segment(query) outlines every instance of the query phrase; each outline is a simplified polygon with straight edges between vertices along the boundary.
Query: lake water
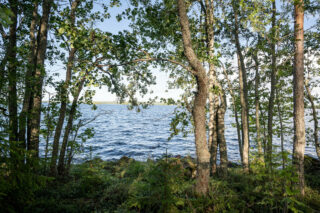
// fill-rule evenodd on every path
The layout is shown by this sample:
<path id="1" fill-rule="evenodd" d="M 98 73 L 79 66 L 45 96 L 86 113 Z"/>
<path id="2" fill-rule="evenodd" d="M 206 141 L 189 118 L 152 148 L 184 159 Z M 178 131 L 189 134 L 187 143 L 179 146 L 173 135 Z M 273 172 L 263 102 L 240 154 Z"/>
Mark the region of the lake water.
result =
<path id="1" fill-rule="evenodd" d="M 95 131 L 94 137 L 88 140 L 83 144 L 84 148 L 84 152 L 75 156 L 75 160 L 78 162 L 88 158 L 97 156 L 105 160 L 112 160 L 121 158 L 123 155 L 139 160 L 145 160 L 149 158 L 156 158 L 162 156 L 166 153 L 174 155 L 180 155 L 184 156 L 189 155 L 195 158 L 195 152 L 194 135 L 190 134 L 186 137 L 179 135 L 174 137 L 168 142 L 168 138 L 170 135 L 170 123 L 175 106 L 153 106 L 140 112 L 132 110 L 128 110 L 126 105 L 100 104 L 97 110 L 92 111 L 90 106 L 86 105 L 81 105 L 81 111 L 83 115 L 82 119 L 89 119 L 100 113 L 98 118 L 81 129 L 83 130 L 88 127 L 94 127 Z M 237 134 L 236 130 L 232 125 L 234 118 L 227 113 L 225 119 L 225 135 L 227 143 L 229 161 L 238 162 L 240 159 L 238 148 Z M 311 143 L 306 149 L 306 153 L 316 157 L 314 147 Z M 292 140 L 286 139 L 286 149 L 292 150 Z M 39 149 L 44 150 L 44 142 Z"/>

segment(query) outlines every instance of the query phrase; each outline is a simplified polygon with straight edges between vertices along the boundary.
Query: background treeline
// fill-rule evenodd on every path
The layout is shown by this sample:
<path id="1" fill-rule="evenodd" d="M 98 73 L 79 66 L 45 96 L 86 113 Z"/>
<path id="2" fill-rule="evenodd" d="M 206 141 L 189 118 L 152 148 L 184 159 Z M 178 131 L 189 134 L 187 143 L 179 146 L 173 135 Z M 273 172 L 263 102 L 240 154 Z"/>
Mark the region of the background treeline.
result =
<path id="1" fill-rule="evenodd" d="M 279 191 L 284 203 L 276 208 L 288 211 L 289 199 L 298 195 L 305 196 L 304 148 L 307 142 L 313 144 L 320 159 L 319 126 L 319 96 L 319 60 L 320 28 L 319 15 L 320 5 L 319 1 L 275 1 L 271 0 L 223 1 L 204 0 L 192 1 L 179 0 L 149 1 L 134 1 L 116 17 L 118 21 L 125 19 L 130 23 L 129 29 L 113 33 L 96 28 L 110 18 L 110 8 L 120 6 L 122 2 L 81 0 L 65 1 L 43 0 L 11 1 L 0 1 L 1 60 L 0 93 L 0 119 L 1 155 L 0 200 L 6 208 L 23 208 L 24 204 L 31 202 L 37 190 L 50 182 L 68 177 L 74 155 L 82 151 L 81 143 L 94 135 L 94 130 L 90 128 L 80 131 L 90 120 L 81 120 L 80 103 L 91 104 L 93 110 L 97 107 L 91 102 L 94 95 L 92 88 L 105 86 L 122 101 L 130 102 L 129 108 L 141 109 L 155 100 L 142 103 L 136 98 L 149 93 L 149 86 L 156 82 L 151 70 L 157 68 L 170 73 L 169 87 L 184 90 L 179 100 L 163 99 L 164 103 L 177 105 L 171 124 L 172 137 L 177 134 L 186 134 L 191 131 L 195 134 L 197 164 L 194 193 L 198 195 L 208 195 L 213 189 L 210 177 L 230 178 L 224 120 L 228 104 L 234 115 L 243 170 L 241 176 L 263 178 L 269 191 Z M 312 17 L 307 29 L 303 25 L 304 17 Z M 44 153 L 39 151 L 40 139 L 46 143 Z M 64 74 L 58 77 L 55 69 L 62 66 Z M 45 104 L 41 101 L 46 93 L 50 101 Z M 45 90 L 50 87 L 55 89 L 54 95 Z M 271 201 L 265 205 L 270 209 L 274 207 Z M 292 155 L 286 150 L 288 146 L 292 147 Z M 312 119 L 304 121 L 304 115 Z M 221 160 L 217 166 L 217 157 Z"/>

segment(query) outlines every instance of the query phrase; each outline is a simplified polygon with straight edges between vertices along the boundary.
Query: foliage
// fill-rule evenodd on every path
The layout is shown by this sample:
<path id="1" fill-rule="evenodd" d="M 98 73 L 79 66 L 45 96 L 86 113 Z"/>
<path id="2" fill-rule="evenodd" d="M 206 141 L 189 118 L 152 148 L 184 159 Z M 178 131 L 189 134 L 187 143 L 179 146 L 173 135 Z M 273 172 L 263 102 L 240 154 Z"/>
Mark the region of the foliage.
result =
<path id="1" fill-rule="evenodd" d="M 124 157 L 117 161 L 103 161 L 98 158 L 80 164 L 72 165 L 69 176 L 61 179 L 51 179 L 43 177 L 42 185 L 39 181 L 37 187 L 33 187 L 31 196 L 25 197 L 21 196 L 28 185 L 16 189 L 16 199 L 22 199 L 15 203 L 14 210 L 18 209 L 22 212 L 114 212 L 244 212 L 262 212 L 281 211 L 287 208 L 294 212 L 311 212 L 319 209 L 320 193 L 315 189 L 307 188 L 307 197 L 301 198 L 288 187 L 292 177 L 289 165 L 285 171 L 275 170 L 273 174 L 269 175 L 264 166 L 258 161 L 252 162 L 252 170 L 251 174 L 246 174 L 239 168 L 229 168 L 229 175 L 224 177 L 213 177 L 210 182 L 210 191 L 208 196 L 202 197 L 194 194 L 193 184 L 194 180 L 188 171 L 190 167 L 190 158 L 172 158 L 166 156 L 158 160 L 143 162 L 136 161 L 130 158 Z M 9 205 L 13 208 L 13 203 L 3 203 L 5 197 L 3 193 L 1 203 L 4 209 L 10 210 Z M 1 187 L 12 186 L 13 182 L 9 185 L 1 182 Z"/>
<path id="2" fill-rule="evenodd" d="M 108 87 L 108 91 L 116 95 L 120 103 L 127 101 L 130 109 L 145 108 L 154 102 L 156 98 L 140 103 L 138 96 L 143 97 L 150 92 L 150 85 L 156 84 L 153 69 L 169 72 L 168 87 L 184 91 L 179 100 L 163 99 L 166 104 L 176 105 L 170 128 L 171 134 L 169 139 L 178 134 L 185 136 L 193 131 L 192 108 L 196 91 L 195 77 L 188 71 L 189 65 L 183 49 L 176 1 L 131 0 L 128 7 L 115 16 L 118 22 L 130 20 L 129 29 L 113 33 L 98 26 L 111 17 L 110 8 L 122 6 L 120 0 L 98 2 L 92 0 L 80 1 L 73 21 L 71 9 L 74 1 L 53 1 L 53 9 L 50 13 L 49 42 L 43 48 L 40 25 L 44 19 L 40 16 L 45 10 L 45 1 L 4 1 L 0 2 L 0 29 L 1 33 L 0 72 L 0 209 L 9 212 L 41 212 L 45 211 L 62 212 L 90 212 L 94 211 L 115 212 L 267 212 L 275 211 L 310 212 L 319 210 L 320 196 L 319 171 L 308 168 L 311 159 L 306 158 L 306 182 L 309 187 L 304 198 L 299 197 L 291 184 L 298 181 L 291 164 L 290 153 L 275 151 L 279 148 L 273 144 L 272 167 L 268 167 L 255 155 L 251 155 L 251 174 L 245 174 L 239 169 L 229 169 L 229 175 L 224 177 L 212 177 L 210 184 L 211 192 L 205 198 L 194 195 L 195 162 L 189 158 L 163 158 L 156 161 L 139 162 L 126 158 L 113 162 L 103 162 L 97 158 L 78 165 L 71 164 L 74 155 L 83 151 L 83 143 L 94 136 L 94 128 L 82 128 L 89 122 L 82 119 L 80 109 L 81 104 L 88 104 L 97 109 L 93 102 L 94 88 Z M 293 1 L 276 1 L 277 11 L 272 17 L 272 4 L 276 0 L 214 1 L 213 28 L 214 40 L 213 48 L 214 56 L 210 57 L 206 35 L 208 31 L 206 5 L 209 1 L 186 1 L 193 48 L 205 69 L 214 64 L 217 80 L 222 88 L 212 85 L 208 90 L 216 95 L 220 92 L 232 96 L 232 110 L 240 116 L 241 106 L 238 91 L 240 84 L 236 67 L 235 35 L 240 36 L 240 52 L 244 54 L 245 71 L 248 76 L 248 108 L 251 138 L 256 141 L 259 121 L 262 141 L 266 147 L 268 119 L 272 116 L 271 133 L 281 139 L 282 145 L 291 146 L 290 140 L 283 141 L 283 136 L 291 139 L 293 134 L 292 121 L 293 113 L 292 80 L 294 40 L 292 25 Z M 305 102 L 307 109 L 314 104 L 319 106 L 319 97 L 315 93 L 319 85 L 319 32 L 320 20 L 315 20 L 313 26 L 305 31 L 305 64 L 306 82 L 312 93 Z M 47 176 L 49 153 L 58 117 L 63 114 L 64 120 L 73 118 L 66 144 L 66 154 L 62 161 L 66 163 L 71 173 L 54 179 Z M 26 115 L 22 112 L 23 104 L 31 101 L 36 94 L 31 94 L 38 84 L 34 68 L 38 68 L 34 54 L 46 49 L 46 64 L 41 64 L 41 75 L 46 77 L 45 87 L 38 93 L 46 95 L 48 86 L 55 90 L 55 95 L 49 97 L 49 104 L 43 104 L 37 112 L 33 112 L 33 103 L 28 103 Z M 24 123 L 38 123 L 41 116 L 42 120 L 39 133 L 46 143 L 44 157 L 30 158 L 39 148 L 39 143 L 30 151 L 30 141 L 16 141 L 8 138 L 11 133 L 24 128 L 28 132 L 23 136 L 30 136 L 32 129 L 22 127 Z M 316 143 L 317 123 L 320 114 L 312 110 L 314 128 L 307 128 L 307 141 Z M 276 70 L 276 91 L 275 110 L 269 115 L 271 91 L 271 73 Z M 315 0 L 305 1 L 305 13 L 316 16 L 319 11 L 319 2 Z M 53 67 L 60 65 L 66 70 L 70 65 L 70 82 L 62 81 Z M 58 110 L 62 101 L 67 103 L 66 116 Z M 275 67 L 273 67 L 272 45 L 275 45 Z M 69 95 L 73 95 L 75 109 L 70 105 Z M 13 22 L 16 18 L 19 22 L 15 29 L 11 29 Z M 239 30 L 234 28 L 235 19 L 239 20 Z M 223 63 L 226 68 L 226 76 L 222 79 Z M 33 10 L 39 2 L 38 10 L 33 18 Z M 75 49 L 74 59 L 70 59 L 71 49 Z M 260 81 L 257 90 L 254 82 L 258 77 Z M 239 9 L 236 19 L 233 4 Z M 36 27 L 31 31 L 31 24 L 34 19 Z M 227 74 L 231 81 L 227 87 Z M 36 34 L 33 46 L 32 33 Z M 17 17 L 13 16 L 17 5 Z M 261 119 L 255 122 L 257 113 Z M 36 113 L 40 118 L 32 118 Z M 9 125 L 19 120 L 16 125 Z"/>
<path id="3" fill-rule="evenodd" d="M 51 178 L 35 172 L 42 169 L 29 166 L 32 164 L 35 165 L 40 165 L 35 163 L 31 163 L 34 159 L 28 158 L 28 163 L 26 164 L 23 163 L 23 159 L 20 155 L 16 155 L 9 157 L 1 154 L 0 163 L 0 209 L 5 212 L 24 212 L 26 206 L 34 202 L 36 191 L 46 186 L 48 182 Z M 21 152 L 28 156 L 30 153 L 23 150 L 13 150 L 16 152 L 21 153 Z M 3 151 L 3 146 L 8 146 L 7 142 L 1 143 L 1 148 Z M 11 149 L 9 153 L 13 153 Z"/>

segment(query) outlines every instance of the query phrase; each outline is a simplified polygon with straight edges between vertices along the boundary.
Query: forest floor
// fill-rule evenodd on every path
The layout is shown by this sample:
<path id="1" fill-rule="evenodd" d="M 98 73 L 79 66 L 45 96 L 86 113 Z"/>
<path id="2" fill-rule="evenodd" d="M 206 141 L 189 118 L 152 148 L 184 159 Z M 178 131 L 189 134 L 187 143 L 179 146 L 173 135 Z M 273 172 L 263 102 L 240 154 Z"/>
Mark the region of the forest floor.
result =
<path id="1" fill-rule="evenodd" d="M 251 174 L 244 174 L 241 168 L 235 164 L 229 164 L 228 176 L 216 176 L 211 178 L 209 195 L 205 197 L 196 196 L 194 192 L 194 185 L 196 173 L 196 166 L 194 160 L 189 157 L 164 157 L 156 161 L 152 160 L 142 162 L 124 156 L 119 161 L 102 161 L 99 157 L 80 164 L 72 165 L 68 176 L 61 179 L 49 178 L 44 185 L 35 191 L 34 199 L 24 207 L 24 212 L 155 212 L 288 212 L 315 212 L 320 211 L 320 169 L 311 168 L 312 160 L 307 160 L 310 165 L 306 167 L 306 182 L 307 184 L 305 198 L 300 198 L 290 185 L 293 180 L 290 169 L 285 170 L 279 169 L 270 174 L 258 163 L 251 163 Z"/>

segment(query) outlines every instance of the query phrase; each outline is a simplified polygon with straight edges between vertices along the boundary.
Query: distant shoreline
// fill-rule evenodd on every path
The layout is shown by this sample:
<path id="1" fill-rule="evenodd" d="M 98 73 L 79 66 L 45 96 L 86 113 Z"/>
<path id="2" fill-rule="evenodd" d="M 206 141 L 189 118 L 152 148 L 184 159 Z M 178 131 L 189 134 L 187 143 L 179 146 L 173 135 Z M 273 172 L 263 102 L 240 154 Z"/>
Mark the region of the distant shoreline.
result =
<path id="1" fill-rule="evenodd" d="M 97 105 L 104 104 L 108 104 L 123 105 L 128 105 L 128 102 L 121 103 L 108 101 L 93 101 L 93 103 Z M 164 103 L 159 102 L 155 102 L 157 103 L 153 103 L 152 105 L 169 105 Z"/>
<path id="2" fill-rule="evenodd" d="M 93 101 L 93 104 L 98 105 L 108 104 L 113 105 L 128 105 L 128 102 L 120 103 L 119 103 L 115 101 Z M 164 103 L 158 102 L 155 103 L 151 105 L 160 105 L 167 106 L 169 105 Z M 48 102 L 46 99 L 45 101 L 41 101 L 44 103 L 48 103 Z"/>

